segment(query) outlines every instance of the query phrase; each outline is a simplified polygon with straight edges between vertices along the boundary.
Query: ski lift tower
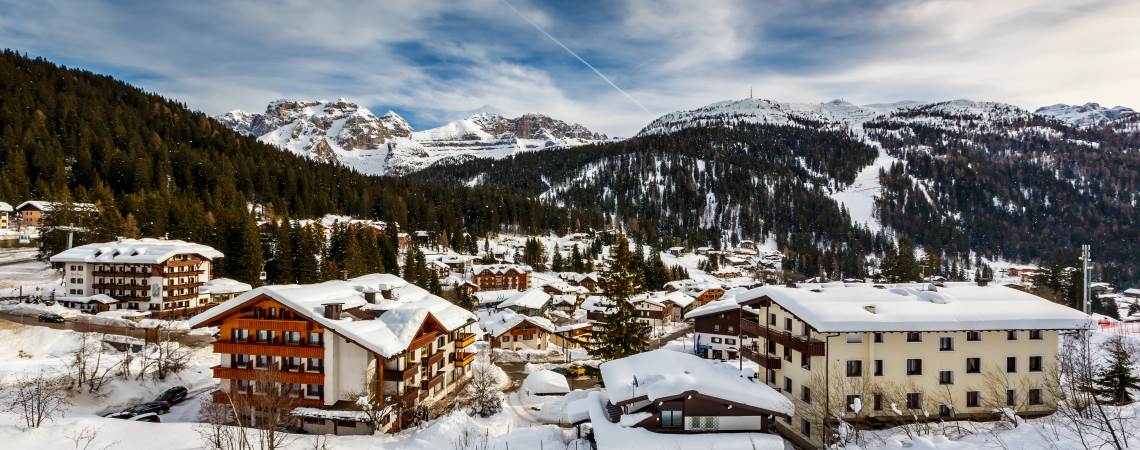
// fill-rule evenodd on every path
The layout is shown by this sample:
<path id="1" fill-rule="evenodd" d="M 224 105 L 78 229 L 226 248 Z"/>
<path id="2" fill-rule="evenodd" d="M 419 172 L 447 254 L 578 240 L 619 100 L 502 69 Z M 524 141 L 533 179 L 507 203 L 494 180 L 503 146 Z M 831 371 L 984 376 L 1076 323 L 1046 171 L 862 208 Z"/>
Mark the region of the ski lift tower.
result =
<path id="1" fill-rule="evenodd" d="M 1089 280 L 1091 261 L 1090 250 L 1090 244 L 1083 244 L 1081 247 L 1082 251 L 1082 255 L 1081 259 L 1082 263 L 1082 286 L 1083 304 L 1084 314 L 1091 314 L 1090 291 L 1090 280 Z"/>

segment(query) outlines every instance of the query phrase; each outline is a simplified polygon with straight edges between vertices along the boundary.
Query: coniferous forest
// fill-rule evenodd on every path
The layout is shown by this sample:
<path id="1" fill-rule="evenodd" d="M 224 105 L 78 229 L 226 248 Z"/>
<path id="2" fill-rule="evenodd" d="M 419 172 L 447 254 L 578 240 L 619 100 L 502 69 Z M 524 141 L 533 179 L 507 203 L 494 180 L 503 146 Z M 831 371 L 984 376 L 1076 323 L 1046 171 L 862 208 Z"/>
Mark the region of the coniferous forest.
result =
<path id="1" fill-rule="evenodd" d="M 218 266 L 219 274 L 247 281 L 261 269 L 263 248 L 252 204 L 264 206 L 264 217 L 315 217 L 329 212 L 382 220 L 409 229 L 464 231 L 475 236 L 505 230 L 530 233 L 604 225 L 601 214 L 587 210 L 568 210 L 499 190 L 450 186 L 405 178 L 366 176 L 338 166 L 310 161 L 242 136 L 201 113 L 187 109 L 185 105 L 139 89 L 106 76 L 60 66 L 6 50 L 0 54 L 0 184 L 0 199 L 14 205 L 28 199 L 97 204 L 98 218 L 66 217 L 65 212 L 48 221 L 84 225 L 88 230 L 77 235 L 75 245 L 119 235 L 178 238 L 209 244 L 228 254 L 249 256 L 227 259 Z M 45 252 L 53 252 L 63 242 L 60 236 L 44 238 Z"/>

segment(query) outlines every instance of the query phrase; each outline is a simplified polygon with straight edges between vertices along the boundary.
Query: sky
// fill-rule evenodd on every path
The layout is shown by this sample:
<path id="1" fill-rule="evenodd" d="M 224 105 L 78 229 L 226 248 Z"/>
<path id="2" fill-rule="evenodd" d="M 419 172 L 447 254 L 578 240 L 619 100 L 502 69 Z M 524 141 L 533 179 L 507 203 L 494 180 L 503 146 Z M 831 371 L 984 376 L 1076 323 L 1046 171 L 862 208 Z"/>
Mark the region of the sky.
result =
<path id="1" fill-rule="evenodd" d="M 249 1 L 201 0 L 189 2 L 82 0 L 0 0 L 0 46 L 116 77 L 214 115 L 237 109 L 260 112 L 274 99 L 351 99 L 380 114 L 391 108 L 420 130 L 482 110 L 512 115 L 536 111 L 614 136 L 630 136 L 659 115 L 749 95 L 782 101 L 817 102 L 838 98 L 861 104 L 911 100 L 930 101 L 962 98 L 1003 101 L 1031 109 L 1055 103 L 1140 106 L 1140 2 L 1128 0 L 842 0 L 826 1 L 668 0 L 550 1 L 521 0 Z"/>

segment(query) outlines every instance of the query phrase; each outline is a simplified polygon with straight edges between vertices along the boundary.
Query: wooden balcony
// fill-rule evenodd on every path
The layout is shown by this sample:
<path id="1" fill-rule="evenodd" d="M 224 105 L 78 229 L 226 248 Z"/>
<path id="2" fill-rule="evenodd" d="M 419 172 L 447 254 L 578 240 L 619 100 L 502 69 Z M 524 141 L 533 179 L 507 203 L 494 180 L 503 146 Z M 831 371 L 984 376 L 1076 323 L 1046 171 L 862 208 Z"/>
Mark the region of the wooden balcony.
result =
<path id="1" fill-rule="evenodd" d="M 761 354 L 748 347 L 744 347 L 741 352 L 744 357 L 755 362 L 761 366 L 770 369 L 780 369 L 782 365 L 782 361 L 780 358 L 773 356 Z"/>
<path id="2" fill-rule="evenodd" d="M 426 392 L 431 388 L 439 384 L 443 381 L 444 373 L 439 371 L 436 375 L 429 377 L 424 377 L 422 380 L 422 384 L 421 389 Z"/>
<path id="3" fill-rule="evenodd" d="M 236 380 L 259 380 L 293 384 L 313 384 L 324 385 L 324 373 L 294 371 L 282 371 L 270 372 L 266 370 L 258 369 L 228 368 L 215 365 L 212 369 L 214 378 Z"/>
<path id="4" fill-rule="evenodd" d="M 741 330 L 744 335 L 752 337 L 755 337 L 761 334 L 761 329 L 760 325 L 756 322 L 748 319 L 741 319 Z"/>
<path id="5" fill-rule="evenodd" d="M 266 400 L 262 395 L 245 393 L 238 393 L 228 394 L 220 390 L 212 392 L 212 400 L 216 403 L 229 404 L 231 401 L 237 404 L 244 405 L 258 405 L 264 403 L 278 403 L 273 400 Z M 323 407 L 325 402 L 321 399 L 317 399 L 298 397 L 293 399 L 289 402 L 292 407 L 300 406 L 319 407 Z"/>
<path id="6" fill-rule="evenodd" d="M 213 353 L 258 355 L 307 358 L 323 358 L 323 347 L 312 346 L 286 345 L 250 342 L 240 342 L 218 341 L 213 344 Z"/>
<path id="7" fill-rule="evenodd" d="M 429 344 L 435 340 L 438 335 L 438 332 L 431 332 L 424 335 L 414 339 L 409 345 L 407 350 L 410 352 Z"/>
<path id="8" fill-rule="evenodd" d="M 257 330 L 294 331 L 296 332 L 308 332 L 309 322 L 301 320 L 260 319 L 237 319 L 235 323 L 235 327 L 244 329 Z"/>
<path id="9" fill-rule="evenodd" d="M 464 348 L 471 345 L 475 342 L 475 333 L 457 333 L 455 344 L 455 348 Z"/>
<path id="10" fill-rule="evenodd" d="M 426 357 L 422 358 L 422 364 L 426 367 L 430 367 L 438 363 L 443 360 L 446 355 L 445 351 L 442 349 Z"/>
<path id="11" fill-rule="evenodd" d="M 405 382 L 414 377 L 418 371 L 420 366 L 419 364 L 411 364 L 409 367 L 403 370 L 393 369 L 385 369 L 383 376 L 386 381 L 392 381 Z"/>
<path id="12" fill-rule="evenodd" d="M 471 364 L 475 358 L 475 353 L 469 352 L 454 352 L 452 355 L 452 359 L 456 367 L 464 367 Z"/>
<path id="13" fill-rule="evenodd" d="M 806 338 L 802 336 L 794 336 L 785 331 L 775 330 L 766 328 L 760 328 L 758 337 L 769 339 L 779 344 L 807 354 L 810 356 L 823 356 L 825 353 L 825 345 L 823 341 Z"/>
<path id="14" fill-rule="evenodd" d="M 189 294 L 175 295 L 163 296 L 162 299 L 163 302 L 169 302 L 176 301 L 189 300 L 196 299 L 199 294 L 197 293 L 191 293 Z"/>
<path id="15" fill-rule="evenodd" d="M 411 407 L 415 405 L 419 395 L 419 389 L 414 387 L 409 387 L 405 389 L 405 393 L 400 396 L 400 402 L 406 407 Z"/>
<path id="16" fill-rule="evenodd" d="M 158 275 L 150 271 L 144 272 L 128 272 L 106 271 L 93 271 L 91 275 L 98 277 L 111 277 L 134 278 L 145 278 Z"/>
<path id="17" fill-rule="evenodd" d="M 200 282 L 191 282 L 187 283 L 167 285 L 163 285 L 163 290 L 189 289 L 199 287 L 204 285 L 206 283 Z"/>

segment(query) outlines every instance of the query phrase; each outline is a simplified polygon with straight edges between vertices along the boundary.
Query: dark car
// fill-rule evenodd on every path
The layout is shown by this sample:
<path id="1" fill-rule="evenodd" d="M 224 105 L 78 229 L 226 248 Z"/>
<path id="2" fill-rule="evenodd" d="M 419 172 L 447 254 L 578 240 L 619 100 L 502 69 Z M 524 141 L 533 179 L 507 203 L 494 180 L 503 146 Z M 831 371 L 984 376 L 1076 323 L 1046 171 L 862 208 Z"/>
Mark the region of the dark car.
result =
<path id="1" fill-rule="evenodd" d="M 55 323 L 64 323 L 65 319 L 61 315 L 53 313 L 45 313 L 38 316 L 38 320 L 42 322 Z"/>
<path id="2" fill-rule="evenodd" d="M 165 402 L 172 405 L 177 404 L 185 400 L 188 394 L 187 388 L 182 386 L 176 386 L 166 390 L 155 399 L 156 402 Z"/>
<path id="3" fill-rule="evenodd" d="M 155 413 L 145 413 L 126 419 L 132 421 L 147 422 L 156 423 L 162 423 L 159 415 Z"/>
<path id="4" fill-rule="evenodd" d="M 147 414 L 161 414 L 169 412 L 170 408 L 170 404 L 166 402 L 157 401 L 139 404 L 127 410 L 109 415 L 106 417 L 124 419 L 132 419 Z"/>

